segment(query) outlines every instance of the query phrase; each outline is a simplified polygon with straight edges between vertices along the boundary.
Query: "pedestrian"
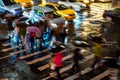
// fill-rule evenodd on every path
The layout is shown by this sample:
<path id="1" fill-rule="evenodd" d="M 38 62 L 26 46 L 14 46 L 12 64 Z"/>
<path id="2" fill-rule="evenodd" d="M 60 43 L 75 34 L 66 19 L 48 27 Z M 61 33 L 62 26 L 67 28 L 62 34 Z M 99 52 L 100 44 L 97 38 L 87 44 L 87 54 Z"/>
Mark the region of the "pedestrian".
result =
<path id="1" fill-rule="evenodd" d="M 60 71 L 60 70 L 63 64 L 62 60 L 63 58 L 62 54 L 60 52 L 56 52 L 52 57 L 51 61 L 49 62 L 52 63 L 51 68 L 53 70 L 57 73 L 57 76 L 58 80 L 64 80 L 61 78 Z"/>
<path id="2" fill-rule="evenodd" d="M 84 58 L 82 54 L 81 53 L 81 49 L 77 48 L 76 48 L 73 53 L 74 53 L 73 60 L 73 65 L 71 69 L 72 74 L 74 72 L 80 72 L 81 69 L 79 64 L 79 60 L 83 60 Z"/>
<path id="3" fill-rule="evenodd" d="M 67 24 L 67 26 L 68 32 L 67 30 L 68 43 L 71 42 L 73 42 L 75 38 L 75 29 L 73 21 L 69 21 Z"/>
<path id="4" fill-rule="evenodd" d="M 18 22 L 17 24 L 16 22 L 16 25 L 14 29 L 14 33 L 18 35 L 15 35 L 18 37 L 17 41 L 17 45 L 19 45 L 19 38 L 21 41 L 23 49 L 25 45 L 25 40 L 26 32 L 27 24 L 26 23 L 22 23 Z"/>
<path id="5" fill-rule="evenodd" d="M 36 32 L 30 32 L 30 38 L 31 48 L 31 52 L 34 52 L 34 48 L 35 42 Z M 31 27 L 33 26 L 28 26 Z"/>
<path id="6" fill-rule="evenodd" d="M 55 36 L 56 41 L 61 41 L 59 42 L 65 43 L 66 31 L 66 25 L 65 27 L 64 23 L 59 23 L 55 29 L 53 33 Z"/>
<path id="7" fill-rule="evenodd" d="M 94 54 L 95 57 L 93 63 L 91 67 L 93 70 L 94 73 L 94 68 L 96 64 L 100 67 L 98 68 L 101 69 L 100 64 L 101 66 L 101 61 L 103 57 L 103 49 L 104 51 L 103 46 L 101 43 L 93 42 L 93 46 L 94 44 L 93 49 L 94 50 L 92 50 Z"/>
<path id="8" fill-rule="evenodd" d="M 29 53 L 30 48 L 29 50 L 30 42 L 30 34 L 27 29 L 26 31 L 25 41 L 26 45 L 26 53 Z"/>
<path id="9" fill-rule="evenodd" d="M 46 37 L 46 32 L 47 22 L 41 21 L 39 22 L 39 26 L 38 26 L 41 31 L 40 34 L 39 43 L 40 41 L 39 47 L 40 45 L 40 50 L 43 49 L 42 43 L 43 44 L 45 44 L 44 37 L 45 35 Z"/>

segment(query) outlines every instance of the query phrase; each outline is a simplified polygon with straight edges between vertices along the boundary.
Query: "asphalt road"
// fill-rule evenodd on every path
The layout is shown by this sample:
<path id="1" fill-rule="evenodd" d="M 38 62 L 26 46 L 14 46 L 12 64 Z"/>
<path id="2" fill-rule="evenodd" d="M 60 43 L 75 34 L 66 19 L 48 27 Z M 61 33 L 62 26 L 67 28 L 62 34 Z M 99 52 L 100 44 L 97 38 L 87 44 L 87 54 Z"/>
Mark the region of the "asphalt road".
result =
<path id="1" fill-rule="evenodd" d="M 119 24 L 115 23 L 110 22 L 112 23 L 110 23 L 106 22 L 102 17 L 103 11 L 106 9 L 110 9 L 110 3 L 93 3 L 89 6 L 91 7 L 91 11 L 90 16 L 87 16 L 87 14 L 85 15 L 79 16 L 78 14 L 78 17 L 74 20 L 78 22 L 74 22 L 77 23 L 75 27 L 76 27 L 77 32 L 79 32 L 79 29 L 80 31 L 82 27 L 86 27 L 82 25 L 86 24 L 85 23 L 93 24 L 94 23 L 88 23 L 91 21 L 98 21 L 102 22 L 103 26 L 104 24 L 105 30 L 104 28 L 105 32 L 103 35 L 104 38 L 109 42 L 117 42 L 120 38 L 119 32 L 120 32 Z M 105 47 L 106 50 L 105 55 L 108 56 L 116 56 L 112 53 L 114 53 L 116 49 L 115 48 L 116 44 L 113 43 L 112 45 L 109 45 Z M 7 36 L 6 32 L 7 34 L 7 31 L 5 27 L 2 27 L 1 31 L 3 34 L 3 31 Z M 35 56 L 34 55 L 34 59 L 39 57 Z M 94 24 L 100 24 L 102 23 L 97 23 L 95 22 Z M 43 76 L 46 76 L 46 74 L 43 74 Z M 46 72 L 47 74 L 48 76 L 48 72 Z M 27 60 L 30 61 L 30 59 Z M 88 63 L 90 64 L 89 61 Z M 85 66 L 87 67 L 86 64 Z M 33 68 L 34 70 L 34 65 Z M 42 59 L 44 59 L 43 57 Z M 37 64 L 39 64 L 38 62 Z M 42 64 L 44 64 L 43 62 Z M 1 25 L 0 27 L 1 28 Z M 71 61 L 71 58 L 70 59 Z M 36 64 L 35 65 L 36 67 Z"/>

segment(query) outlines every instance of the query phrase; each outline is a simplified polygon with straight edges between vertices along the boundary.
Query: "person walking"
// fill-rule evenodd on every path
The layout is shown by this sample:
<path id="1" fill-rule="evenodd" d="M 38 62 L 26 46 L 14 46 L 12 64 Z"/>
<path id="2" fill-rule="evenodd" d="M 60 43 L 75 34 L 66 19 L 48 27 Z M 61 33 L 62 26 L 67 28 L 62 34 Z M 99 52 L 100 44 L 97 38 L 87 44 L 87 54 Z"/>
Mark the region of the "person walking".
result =
<path id="1" fill-rule="evenodd" d="M 65 28 L 66 30 L 66 25 L 65 27 L 64 23 L 60 23 L 56 26 L 58 27 L 54 29 L 56 30 L 52 33 L 56 36 L 55 37 L 56 41 L 61 41 L 59 42 L 65 43 L 66 32 Z"/>
<path id="2" fill-rule="evenodd" d="M 36 32 L 30 32 L 30 37 L 31 49 L 32 54 L 34 52 L 34 48 L 35 42 Z M 31 27 L 33 26 L 29 26 L 27 29 L 27 31 L 29 27 Z M 34 27 L 35 27 L 34 25 L 33 28 Z"/>
<path id="3" fill-rule="evenodd" d="M 73 60 L 73 65 L 71 69 L 72 73 L 75 72 L 79 72 L 81 69 L 79 64 L 79 60 L 83 60 L 84 58 L 82 54 L 81 53 L 81 49 L 77 48 L 76 48 L 73 53 L 74 53 Z"/>
<path id="4" fill-rule="evenodd" d="M 61 78 L 60 71 L 60 70 L 63 64 L 62 60 L 63 58 L 62 54 L 60 52 L 56 52 L 52 57 L 51 62 L 49 62 L 53 64 L 51 66 L 52 70 L 54 70 L 57 74 L 57 76 L 58 80 L 64 80 Z"/>
<path id="5" fill-rule="evenodd" d="M 104 51 L 103 46 L 101 43 L 94 42 L 93 45 L 94 45 L 93 50 L 93 52 L 95 56 L 93 63 L 91 67 L 93 70 L 93 74 L 94 72 L 94 68 L 97 63 L 98 66 L 101 65 L 101 61 L 103 57 L 103 49 Z M 101 69 L 100 66 L 99 68 Z"/>
<path id="6" fill-rule="evenodd" d="M 16 25 L 14 29 L 14 33 L 17 38 L 18 36 L 17 40 L 17 44 L 19 47 L 19 39 L 21 39 L 21 42 L 24 49 L 25 43 L 25 38 L 26 32 L 27 24 L 18 22 L 17 24 L 16 22 Z"/>
<path id="7" fill-rule="evenodd" d="M 67 24 L 67 26 L 68 32 L 67 30 L 68 43 L 71 42 L 73 42 L 75 38 L 75 33 L 76 35 L 75 31 L 76 33 L 75 28 L 73 21 L 69 21 Z"/>

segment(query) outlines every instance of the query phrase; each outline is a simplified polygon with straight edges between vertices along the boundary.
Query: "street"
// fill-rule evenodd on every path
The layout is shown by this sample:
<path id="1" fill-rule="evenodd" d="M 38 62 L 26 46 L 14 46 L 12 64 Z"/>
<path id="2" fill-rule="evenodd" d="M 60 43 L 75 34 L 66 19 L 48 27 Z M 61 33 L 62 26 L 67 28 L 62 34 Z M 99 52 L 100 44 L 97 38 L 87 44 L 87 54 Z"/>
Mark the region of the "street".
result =
<path id="1" fill-rule="evenodd" d="M 77 15 L 76 19 L 74 19 L 76 34 L 78 41 L 81 38 L 86 41 L 87 38 L 90 33 L 97 35 L 101 26 L 104 26 L 104 30 L 103 37 L 111 45 L 105 45 L 104 57 L 105 56 L 117 56 L 114 54 L 116 50 L 115 46 L 119 43 L 117 43 L 120 38 L 120 36 L 119 31 L 120 33 L 119 23 L 106 22 L 105 19 L 103 19 L 102 15 L 105 9 L 110 9 L 111 7 L 111 3 L 100 3 L 96 2 L 98 3 L 92 3 L 90 6 L 91 9 L 90 14 L 85 13 L 83 14 L 77 13 Z M 3 39 L 0 43 L 2 47 L 1 46 L 1 51 L 6 54 L 0 54 L 0 64 L 3 65 L 2 62 L 6 61 L 7 61 L 12 64 L 17 59 L 21 60 L 25 60 L 27 64 L 30 68 L 32 72 L 36 75 L 42 80 L 57 80 L 56 78 L 56 74 L 54 74 L 54 76 L 49 75 L 53 73 L 49 68 L 49 61 L 51 57 L 51 53 L 48 48 L 50 44 L 49 33 L 47 33 L 44 38 L 45 43 L 42 44 L 44 48 L 41 50 L 37 50 L 37 46 L 35 46 L 35 52 L 33 53 L 26 54 L 24 49 L 20 46 L 17 46 L 14 38 L 4 41 Z M 107 70 L 109 69 L 103 66 L 103 71 L 99 70 L 98 65 L 95 69 L 95 73 L 96 74 L 92 75 L 92 68 L 90 67 L 92 63 L 94 58 L 94 54 L 91 52 L 89 47 L 86 48 L 82 47 L 78 47 L 82 49 L 82 54 L 84 55 L 85 59 L 79 62 L 79 65 L 81 65 L 81 69 L 82 68 L 80 72 L 77 72 L 73 74 L 70 73 L 71 68 L 73 64 L 72 61 L 73 54 L 72 54 L 71 50 L 73 50 L 77 47 L 70 43 L 65 43 L 67 44 L 64 50 L 63 48 L 61 51 L 63 55 L 63 60 L 64 64 L 60 71 L 61 74 L 64 79 L 65 80 L 95 80 L 94 77 L 95 77 L 103 73 L 107 75 L 100 77 L 97 79 L 96 80 L 108 80 L 108 76 L 110 76 L 109 72 Z M 4 26 L 0 26 L 0 31 L 2 38 L 3 36 L 3 35 L 8 36 L 8 31 L 4 30 L 7 29 L 2 27 Z M 28 78 L 25 80 L 33 80 L 29 78 Z M 2 33 L 6 33 L 4 34 L 2 35 Z M 57 45 L 61 45 L 60 43 Z M 25 67 L 24 70 L 26 70 L 27 71 Z M 79 74 L 81 71 L 81 75 Z M 83 33 L 88 32 L 85 34 Z M 19 47 L 19 51 L 18 49 Z M 8 62 L 4 62 L 6 63 Z M 37 45 L 37 42 L 36 43 Z"/>

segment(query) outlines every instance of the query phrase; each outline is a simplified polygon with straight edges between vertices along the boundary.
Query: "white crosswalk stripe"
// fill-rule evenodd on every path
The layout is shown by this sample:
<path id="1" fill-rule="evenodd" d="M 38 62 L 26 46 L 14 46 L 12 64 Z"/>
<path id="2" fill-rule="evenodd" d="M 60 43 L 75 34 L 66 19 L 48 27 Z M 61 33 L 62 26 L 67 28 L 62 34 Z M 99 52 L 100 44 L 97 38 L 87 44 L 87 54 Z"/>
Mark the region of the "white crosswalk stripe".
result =
<path id="1" fill-rule="evenodd" d="M 109 75 L 109 73 L 110 75 L 109 70 L 107 70 L 102 73 L 91 79 L 92 80 L 100 80 L 105 77 Z"/>

